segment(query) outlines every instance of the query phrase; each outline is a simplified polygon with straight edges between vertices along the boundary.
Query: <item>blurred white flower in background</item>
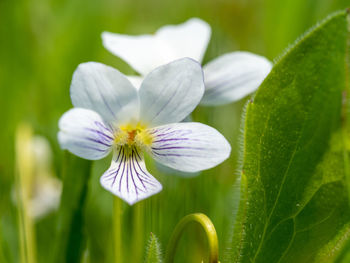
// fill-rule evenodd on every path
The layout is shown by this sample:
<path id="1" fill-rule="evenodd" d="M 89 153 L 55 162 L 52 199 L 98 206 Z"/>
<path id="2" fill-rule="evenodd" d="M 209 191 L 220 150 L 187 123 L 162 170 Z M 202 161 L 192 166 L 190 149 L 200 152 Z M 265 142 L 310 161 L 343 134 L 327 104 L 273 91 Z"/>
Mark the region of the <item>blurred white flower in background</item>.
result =
<path id="1" fill-rule="evenodd" d="M 44 136 L 38 135 L 32 135 L 30 126 L 28 124 L 20 126 L 19 130 L 21 134 L 25 134 L 25 136 L 20 135 L 16 142 L 21 146 L 21 151 L 17 150 L 17 162 L 19 166 L 17 173 L 21 173 L 12 192 L 13 201 L 19 206 L 18 194 L 16 197 L 16 186 L 20 192 L 19 196 L 26 212 L 28 216 L 36 220 L 38 220 L 44 217 L 51 212 L 57 210 L 59 206 L 62 188 L 62 182 L 53 174 L 52 159 L 52 152 L 49 141 Z"/>
<path id="2" fill-rule="evenodd" d="M 112 53 L 125 61 L 142 76 L 128 76 L 129 80 L 137 87 L 139 87 L 143 79 L 150 71 L 159 66 L 163 65 L 180 58 L 189 57 L 196 60 L 201 64 L 211 35 L 211 27 L 204 21 L 197 18 L 192 18 L 184 23 L 177 25 L 167 25 L 160 28 L 153 34 L 135 35 L 128 35 L 106 32 L 101 33 L 104 47 Z M 247 52 L 238 51 L 222 55 L 203 66 L 205 85 L 205 92 L 200 104 L 207 105 L 219 105 L 229 103 L 240 99 L 255 91 L 260 85 L 272 68 L 272 63 L 264 57 Z"/>
<path id="3" fill-rule="evenodd" d="M 62 188 L 62 184 L 60 180 L 54 176 L 52 168 L 52 151 L 49 143 L 47 139 L 43 136 L 35 135 L 32 140 L 32 146 L 34 157 L 35 162 L 34 171 L 34 175 L 32 187 L 32 196 L 30 200 L 30 206 L 29 211 L 30 215 L 36 218 L 40 218 L 53 211 L 57 209 L 59 205 Z"/>

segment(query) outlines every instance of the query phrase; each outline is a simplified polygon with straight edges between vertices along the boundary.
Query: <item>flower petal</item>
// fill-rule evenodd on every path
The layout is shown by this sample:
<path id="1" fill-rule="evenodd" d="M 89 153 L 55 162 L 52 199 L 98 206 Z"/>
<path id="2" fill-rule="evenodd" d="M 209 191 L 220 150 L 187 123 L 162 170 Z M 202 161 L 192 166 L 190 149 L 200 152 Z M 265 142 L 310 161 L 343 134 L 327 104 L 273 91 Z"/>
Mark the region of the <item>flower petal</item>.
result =
<path id="1" fill-rule="evenodd" d="M 139 90 L 141 85 L 144 78 L 140 76 L 129 75 L 125 77 L 129 78 L 128 79 L 133 85 L 137 90 Z"/>
<path id="2" fill-rule="evenodd" d="M 105 48 L 115 55 L 121 58 L 137 71 L 144 76 L 157 67 L 163 65 L 180 58 L 189 57 L 201 62 L 208 44 L 210 38 L 211 32 L 210 26 L 205 22 L 197 18 L 192 18 L 184 23 L 177 25 L 169 25 L 162 27 L 153 35 L 148 34 L 135 36 L 106 32 L 102 32 L 102 40 Z"/>
<path id="3" fill-rule="evenodd" d="M 264 57 L 247 52 L 232 52 L 219 57 L 204 66 L 205 85 L 206 89 L 201 104 L 208 105 L 217 105 L 229 103 L 240 99 L 255 91 L 260 85 L 264 79 L 269 73 L 272 67 L 272 63 Z"/>
<path id="4" fill-rule="evenodd" d="M 167 175 L 174 175 L 186 178 L 190 178 L 195 177 L 201 174 L 199 173 L 201 172 L 185 172 L 174 169 L 164 165 L 158 162 L 156 162 L 156 168 L 163 173 Z"/>
<path id="5" fill-rule="evenodd" d="M 116 122 L 124 122 L 139 118 L 138 117 L 139 109 L 139 100 L 137 90 L 124 75 L 117 70 L 113 68 L 100 63 L 92 62 L 80 64 L 74 73 L 71 85 L 71 99 L 74 106 L 93 110 L 100 114 L 103 119 L 112 124 Z"/>
<path id="6" fill-rule="evenodd" d="M 215 129 L 204 124 L 192 122 L 193 123 L 180 123 L 165 125 L 148 130 L 154 137 L 151 149 L 151 153 L 155 160 L 165 165 L 178 170 L 186 172 L 195 172 L 211 168 L 222 162 L 229 157 L 231 149 L 230 145 L 224 137 Z"/>
<path id="7" fill-rule="evenodd" d="M 183 58 L 160 67 L 151 72 L 144 80 L 139 91 L 140 97 L 140 119 L 147 124 L 152 126 L 156 126 L 169 123 L 179 122 L 189 115 L 199 103 L 203 95 L 204 89 L 203 74 L 200 64 L 193 60 L 188 58 Z"/>
<path id="8" fill-rule="evenodd" d="M 140 35 L 136 36 L 113 33 L 107 32 L 102 32 L 102 39 L 104 47 L 113 54 L 119 57 L 125 61 L 134 69 L 140 74 L 145 76 L 152 70 L 158 66 L 165 64 L 171 61 L 176 59 L 174 51 L 169 48 L 166 43 L 163 42 L 153 35 Z"/>
<path id="9" fill-rule="evenodd" d="M 101 176 L 100 181 L 101 185 L 107 190 L 126 201 L 131 205 L 138 201 L 144 199 L 161 191 L 162 190 L 162 186 L 146 169 L 144 161 L 140 153 L 134 148 L 120 147 L 114 156 L 110 168 Z"/>
<path id="10" fill-rule="evenodd" d="M 157 32 L 156 36 L 167 44 L 175 51 L 176 59 L 184 57 L 189 57 L 196 60 L 201 63 L 211 36 L 211 29 L 208 23 L 198 18 L 193 18 L 181 24 L 177 25 L 169 25 L 161 27 Z"/>
<path id="11" fill-rule="evenodd" d="M 59 122 L 59 129 L 58 138 L 61 148 L 69 150 L 72 153 L 84 159 L 95 160 L 103 158 L 110 152 L 113 141 L 113 135 L 111 129 L 105 125 L 101 117 L 96 112 L 86 109 L 78 108 L 74 108 L 64 113 Z"/>

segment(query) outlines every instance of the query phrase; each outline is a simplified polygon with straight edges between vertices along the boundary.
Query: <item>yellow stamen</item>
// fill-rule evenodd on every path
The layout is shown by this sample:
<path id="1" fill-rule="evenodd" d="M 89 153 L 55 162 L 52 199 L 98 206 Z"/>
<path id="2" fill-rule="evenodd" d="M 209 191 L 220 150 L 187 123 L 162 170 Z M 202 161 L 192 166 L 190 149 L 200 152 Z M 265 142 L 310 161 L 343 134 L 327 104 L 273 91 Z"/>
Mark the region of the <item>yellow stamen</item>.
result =
<path id="1" fill-rule="evenodd" d="M 151 146 L 152 143 L 154 138 L 153 137 L 147 130 L 144 130 L 140 132 L 135 136 L 135 140 L 141 143 L 146 146 Z"/>
<path id="2" fill-rule="evenodd" d="M 125 132 L 121 130 L 122 131 L 118 131 L 115 135 L 114 140 L 115 145 L 122 145 L 126 144 L 128 140 L 128 136 Z"/>
<path id="3" fill-rule="evenodd" d="M 146 126 L 139 123 L 135 125 L 131 124 L 122 125 L 120 126 L 118 131 L 115 135 L 115 137 L 114 142 L 116 146 L 135 146 L 142 149 L 150 147 L 153 141 L 153 136 L 147 131 Z"/>

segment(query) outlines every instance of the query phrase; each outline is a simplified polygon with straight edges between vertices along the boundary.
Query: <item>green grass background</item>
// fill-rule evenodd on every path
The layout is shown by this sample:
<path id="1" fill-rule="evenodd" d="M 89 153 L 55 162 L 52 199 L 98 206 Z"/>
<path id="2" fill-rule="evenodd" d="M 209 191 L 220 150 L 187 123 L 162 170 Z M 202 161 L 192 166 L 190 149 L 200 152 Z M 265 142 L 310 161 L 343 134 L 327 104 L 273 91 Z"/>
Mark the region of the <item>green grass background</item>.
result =
<path id="1" fill-rule="evenodd" d="M 212 27 L 212 37 L 204 61 L 208 61 L 224 53 L 237 50 L 246 50 L 263 55 L 272 60 L 281 54 L 286 47 L 308 28 L 332 11 L 350 6 L 349 0 L 202 0 L 180 0 L 176 1 L 146 0 L 127 1 L 95 0 L 0 0 L 0 140 L 1 144 L 0 159 L 0 244 L 5 262 L 19 262 L 19 252 L 16 207 L 10 198 L 14 183 L 14 134 L 17 124 L 23 120 L 32 125 L 36 134 L 44 135 L 50 141 L 54 154 L 54 168 L 56 176 L 60 176 L 63 153 L 59 148 L 56 137 L 58 118 L 71 107 L 69 88 L 73 72 L 80 62 L 96 61 L 111 65 L 126 73 L 133 73 L 132 69 L 124 62 L 110 54 L 102 47 L 100 35 L 103 30 L 129 34 L 151 33 L 162 25 L 181 23 L 191 17 L 199 17 L 207 21 Z M 123 205 L 123 254 L 126 262 L 137 262 L 142 261 L 146 241 L 152 231 L 158 236 L 164 251 L 176 223 L 185 215 L 195 212 L 203 212 L 211 218 L 217 230 L 220 244 L 220 258 L 224 258 L 226 240 L 231 230 L 234 192 L 233 184 L 237 175 L 238 158 L 241 147 L 241 115 L 246 99 L 236 103 L 219 107 L 198 107 L 193 114 L 193 119 L 214 126 L 227 137 L 233 147 L 231 157 L 225 163 L 194 178 L 183 178 L 162 173 L 150 162 L 150 169 L 163 185 L 164 189 L 161 193 L 132 207 Z M 110 157 L 94 163 L 86 212 L 87 258 L 92 262 L 113 262 L 112 229 L 112 196 L 101 188 L 98 178 L 109 165 Z M 176 262 L 200 262 L 206 252 L 204 237 L 195 226 L 186 233 L 180 245 Z M 36 223 L 39 262 L 50 262 L 55 241 L 54 235 L 56 214 L 52 213 Z"/>

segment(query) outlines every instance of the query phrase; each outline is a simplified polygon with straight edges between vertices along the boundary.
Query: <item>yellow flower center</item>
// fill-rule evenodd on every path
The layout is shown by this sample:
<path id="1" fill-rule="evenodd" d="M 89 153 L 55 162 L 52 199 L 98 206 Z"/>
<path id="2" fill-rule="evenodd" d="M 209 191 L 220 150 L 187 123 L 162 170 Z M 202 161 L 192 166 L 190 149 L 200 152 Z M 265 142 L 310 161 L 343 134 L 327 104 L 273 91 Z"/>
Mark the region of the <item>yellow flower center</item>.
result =
<path id="1" fill-rule="evenodd" d="M 119 126 L 119 130 L 116 133 L 114 139 L 114 144 L 117 146 L 127 146 L 131 147 L 135 146 L 140 149 L 149 148 L 151 145 L 153 141 L 153 136 L 147 131 L 146 126 L 142 125 L 139 123 L 135 125 L 129 124 Z"/>

